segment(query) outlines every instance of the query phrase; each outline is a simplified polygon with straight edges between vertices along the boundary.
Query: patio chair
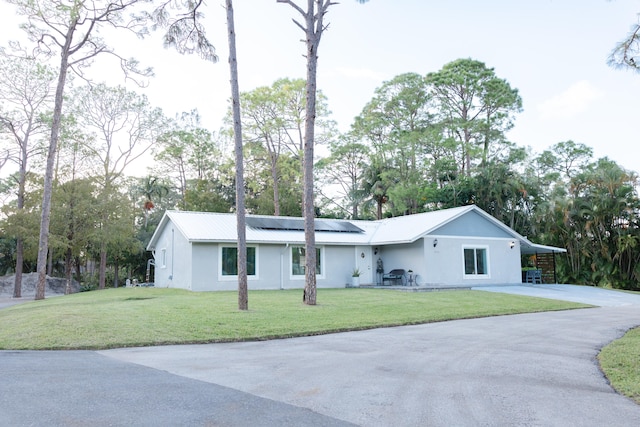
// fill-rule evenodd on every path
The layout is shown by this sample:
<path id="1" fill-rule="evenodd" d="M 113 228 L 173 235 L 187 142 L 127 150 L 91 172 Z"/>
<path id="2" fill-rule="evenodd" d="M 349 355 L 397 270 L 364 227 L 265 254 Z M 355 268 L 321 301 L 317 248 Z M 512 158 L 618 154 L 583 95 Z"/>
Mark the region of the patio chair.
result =
<path id="1" fill-rule="evenodd" d="M 383 286 L 387 282 L 392 282 L 392 284 L 406 285 L 407 278 L 406 273 L 404 269 L 392 269 L 389 273 L 383 274 L 382 281 Z"/>
<path id="2" fill-rule="evenodd" d="M 542 271 L 538 269 L 534 270 L 527 270 L 525 276 L 525 282 L 528 283 L 536 284 L 537 283 L 542 284 Z"/>

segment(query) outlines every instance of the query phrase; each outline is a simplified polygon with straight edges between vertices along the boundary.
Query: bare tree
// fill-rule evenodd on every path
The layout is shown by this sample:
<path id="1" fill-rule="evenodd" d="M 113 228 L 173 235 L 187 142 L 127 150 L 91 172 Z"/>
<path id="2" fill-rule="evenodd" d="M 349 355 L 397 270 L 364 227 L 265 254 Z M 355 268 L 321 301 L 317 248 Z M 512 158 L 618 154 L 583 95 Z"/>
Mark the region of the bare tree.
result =
<path id="1" fill-rule="evenodd" d="M 63 0 L 6 0 L 17 7 L 18 13 L 27 17 L 28 21 L 23 27 L 31 40 L 36 43 L 36 50 L 51 55 L 58 53 L 60 57 L 51 128 L 51 134 L 47 155 L 37 262 L 38 282 L 35 299 L 44 299 L 46 279 L 46 272 L 54 166 L 60 130 L 65 86 L 69 69 L 82 76 L 84 67 L 88 66 L 97 55 L 110 54 L 120 60 L 120 64 L 126 75 L 150 75 L 150 70 L 138 70 L 136 61 L 125 59 L 117 55 L 97 33 L 102 27 L 108 27 L 126 30 L 141 36 L 145 34 L 144 20 L 132 18 L 127 20 L 124 15 L 125 11 L 131 10 L 134 6 L 148 0 L 77 0 L 70 2 Z"/>
<path id="2" fill-rule="evenodd" d="M 55 71 L 39 62 L 38 58 L 29 56 L 14 44 L 11 54 L 2 49 L 0 59 L 0 98 L 3 102 L 0 111 L 0 123 L 2 133 L 6 132 L 17 146 L 16 155 L 10 158 L 18 165 L 18 178 L 17 209 L 19 214 L 24 209 L 25 189 L 29 158 L 34 154 L 44 152 L 42 144 L 34 144 L 32 140 L 43 134 L 49 128 L 45 116 L 52 100 L 53 86 L 55 79 Z M 16 237 L 16 262 L 13 297 L 21 298 L 22 278 L 24 255 L 24 237 L 20 233 Z"/>
<path id="3" fill-rule="evenodd" d="M 100 240 L 99 289 L 104 289 L 106 282 L 107 244 L 114 235 L 111 231 L 110 223 L 112 217 L 118 215 L 113 210 L 114 204 L 110 200 L 116 188 L 115 184 L 121 177 L 125 169 L 142 156 L 147 153 L 163 130 L 165 119 L 159 108 L 152 108 L 146 97 L 120 87 L 107 87 L 104 83 L 89 88 L 80 86 L 74 93 L 74 115 L 82 128 L 94 134 L 95 138 L 86 139 L 84 145 L 86 151 L 92 158 L 97 169 L 94 174 L 102 179 L 99 214 L 101 218 L 100 225 Z"/>

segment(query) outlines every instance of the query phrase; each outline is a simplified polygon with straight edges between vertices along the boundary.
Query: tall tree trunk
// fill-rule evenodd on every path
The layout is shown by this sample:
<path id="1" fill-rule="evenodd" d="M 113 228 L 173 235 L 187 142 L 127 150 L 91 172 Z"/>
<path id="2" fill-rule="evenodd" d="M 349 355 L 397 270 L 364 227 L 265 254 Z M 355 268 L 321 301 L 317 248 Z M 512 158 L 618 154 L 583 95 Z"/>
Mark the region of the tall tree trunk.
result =
<path id="1" fill-rule="evenodd" d="M 306 258 L 304 302 L 309 305 L 315 305 L 317 284 L 316 279 L 316 267 L 315 220 L 314 191 L 314 181 L 313 172 L 315 133 L 317 78 L 317 50 L 323 29 L 323 17 L 325 10 L 322 4 L 322 0 L 308 0 L 306 17 L 307 75 L 304 150 L 303 164 L 304 196 L 303 204 L 305 237 L 305 254 Z M 316 1 L 318 1 L 318 7 L 316 12 Z"/>
<path id="2" fill-rule="evenodd" d="M 246 227 L 245 208 L 243 166 L 243 146 L 240 107 L 240 100 L 237 63 L 233 7 L 232 0 L 226 0 L 228 34 L 229 52 L 230 81 L 232 96 L 232 108 L 236 169 L 236 206 L 238 249 L 238 306 L 239 310 L 248 310 L 247 267 Z"/>
<path id="3" fill-rule="evenodd" d="M 99 289 L 105 289 L 106 279 L 106 272 L 107 256 L 106 243 L 101 241 L 100 255 L 99 274 Z"/>
<path id="4" fill-rule="evenodd" d="M 21 141 L 21 154 L 19 176 L 18 189 L 17 206 L 18 212 L 23 212 L 24 208 L 25 188 L 26 179 L 27 159 L 28 154 L 27 149 L 28 137 Z M 13 298 L 21 298 L 22 282 L 22 278 L 24 265 L 24 240 L 22 236 L 22 232 L 21 231 L 17 238 L 16 245 L 16 261 Z M 30 132 L 31 124 L 29 126 L 28 134 Z"/>
<path id="5" fill-rule="evenodd" d="M 46 269 L 47 275 L 52 276 L 53 274 L 53 251 L 49 248 L 47 259 L 47 271 Z"/>
<path id="6" fill-rule="evenodd" d="M 485 167 L 487 163 L 489 146 L 490 142 L 490 129 L 491 117 L 491 113 L 490 109 L 488 109 L 486 115 L 486 123 L 485 136 L 484 140 L 483 149 L 482 166 Z"/>
<path id="7" fill-rule="evenodd" d="M 464 154 L 465 168 L 465 175 L 470 177 L 471 169 L 471 147 L 470 149 L 471 141 L 471 135 L 469 129 L 465 126 L 464 133 L 464 148 L 465 156 Z M 465 121 L 466 119 L 466 113 L 465 115 Z"/>
<path id="8" fill-rule="evenodd" d="M 81 280 L 81 267 L 80 258 L 77 256 L 76 255 L 74 263 L 76 276 L 76 279 L 79 283 Z"/>
<path id="9" fill-rule="evenodd" d="M 118 258 L 116 257 L 114 261 L 114 275 L 113 286 L 114 288 L 118 288 L 119 282 L 119 267 Z"/>
<path id="10" fill-rule="evenodd" d="M 65 261 L 65 279 L 66 283 L 65 290 L 65 295 L 71 294 L 71 285 L 73 270 L 73 256 L 71 247 L 68 247 L 66 252 Z"/>
<path id="11" fill-rule="evenodd" d="M 79 17 L 75 17 L 73 22 L 69 25 L 65 40 L 65 43 L 61 50 L 61 59 L 59 75 L 56 89 L 50 140 L 48 150 L 44 183 L 42 207 L 37 263 L 38 281 L 35 296 L 36 300 L 45 299 L 46 272 L 52 193 L 53 189 L 53 178 L 54 166 L 61 124 L 63 100 L 63 96 L 69 64 L 68 63 L 72 38 L 78 18 Z"/>
<path id="12" fill-rule="evenodd" d="M 22 282 L 23 269 L 24 259 L 24 243 L 22 237 L 18 236 L 16 243 L 16 262 L 14 283 L 14 287 L 13 298 L 21 298 Z"/>
<path id="13" fill-rule="evenodd" d="M 273 184 L 274 209 L 274 216 L 280 216 L 279 190 L 279 184 L 277 166 L 277 158 L 275 154 L 271 152 L 270 156 L 271 162 L 270 161 L 271 167 L 271 172 Z"/>

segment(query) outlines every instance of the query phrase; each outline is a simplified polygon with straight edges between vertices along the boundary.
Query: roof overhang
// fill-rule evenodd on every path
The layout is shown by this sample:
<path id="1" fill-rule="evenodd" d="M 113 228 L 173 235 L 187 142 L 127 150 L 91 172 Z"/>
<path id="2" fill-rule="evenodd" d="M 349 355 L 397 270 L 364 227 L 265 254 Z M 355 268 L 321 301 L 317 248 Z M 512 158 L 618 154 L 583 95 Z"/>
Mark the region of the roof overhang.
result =
<path id="1" fill-rule="evenodd" d="M 316 243 L 324 245 L 357 245 L 370 246 L 408 244 L 431 235 L 444 225 L 449 223 L 472 211 L 476 212 L 503 230 L 512 239 L 520 242 L 520 254 L 553 253 L 565 253 L 566 249 L 533 243 L 475 205 L 471 205 L 428 214 L 417 214 L 413 216 L 399 217 L 375 221 L 349 220 L 350 226 L 345 228 L 346 220 L 319 220 L 325 227 L 321 230 L 316 230 Z M 163 230 L 169 223 L 191 243 L 229 243 L 236 242 L 236 226 L 235 215 L 231 214 L 166 211 L 147 245 L 147 250 L 154 251 Z M 250 216 L 262 221 L 263 226 L 273 225 L 274 220 L 282 222 L 294 222 L 296 230 L 281 226 L 277 230 L 270 227 L 266 229 L 247 226 L 247 244 L 304 244 L 304 231 L 299 229 L 303 218 L 274 218 L 266 216 Z M 424 223 L 426 215 L 438 215 Z M 206 222 L 201 220 L 206 216 L 212 216 Z"/>
<path id="2" fill-rule="evenodd" d="M 520 245 L 520 249 L 521 253 L 529 255 L 545 253 L 567 253 L 566 249 L 557 247 L 535 244 L 531 242 L 527 241 L 521 241 Z"/>

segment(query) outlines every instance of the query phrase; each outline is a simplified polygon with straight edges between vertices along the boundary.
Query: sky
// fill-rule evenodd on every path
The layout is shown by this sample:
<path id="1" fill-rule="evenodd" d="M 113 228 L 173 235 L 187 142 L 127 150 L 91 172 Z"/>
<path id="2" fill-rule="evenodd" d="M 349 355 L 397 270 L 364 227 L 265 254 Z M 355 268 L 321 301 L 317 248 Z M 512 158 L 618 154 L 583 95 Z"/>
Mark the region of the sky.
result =
<path id="1" fill-rule="evenodd" d="M 640 172 L 639 100 L 640 96 L 640 74 L 611 68 L 606 63 L 609 53 L 628 33 L 640 14 L 640 0 L 372 0 L 362 5 L 355 0 L 343 0 L 331 7 L 324 20 L 330 25 L 323 35 L 319 49 L 318 86 L 327 97 L 332 117 L 345 132 L 381 84 L 400 74 L 414 72 L 424 75 L 441 69 L 446 63 L 461 58 L 471 58 L 483 62 L 519 92 L 523 102 L 523 112 L 517 115 L 508 139 L 538 154 L 558 142 L 570 140 L 592 147 L 596 158 L 608 156 L 627 169 Z M 128 39 L 115 41 L 118 51 L 154 68 L 155 76 L 142 91 L 169 116 L 197 108 L 206 127 L 214 131 L 222 127 L 230 96 L 226 15 L 222 0 L 208 0 L 205 12 L 208 36 L 216 47 L 220 61 L 214 64 L 193 56 L 182 56 L 163 47 L 158 33 L 142 41 Z M 305 78 L 303 32 L 291 21 L 297 14 L 290 6 L 271 0 L 236 0 L 234 4 L 240 91 L 271 85 L 278 78 Z M 0 46 L 17 37 L 17 26 L 22 20 L 6 4 L 0 3 Z M 116 69 L 96 64 L 95 75 L 111 84 L 124 84 Z"/>

